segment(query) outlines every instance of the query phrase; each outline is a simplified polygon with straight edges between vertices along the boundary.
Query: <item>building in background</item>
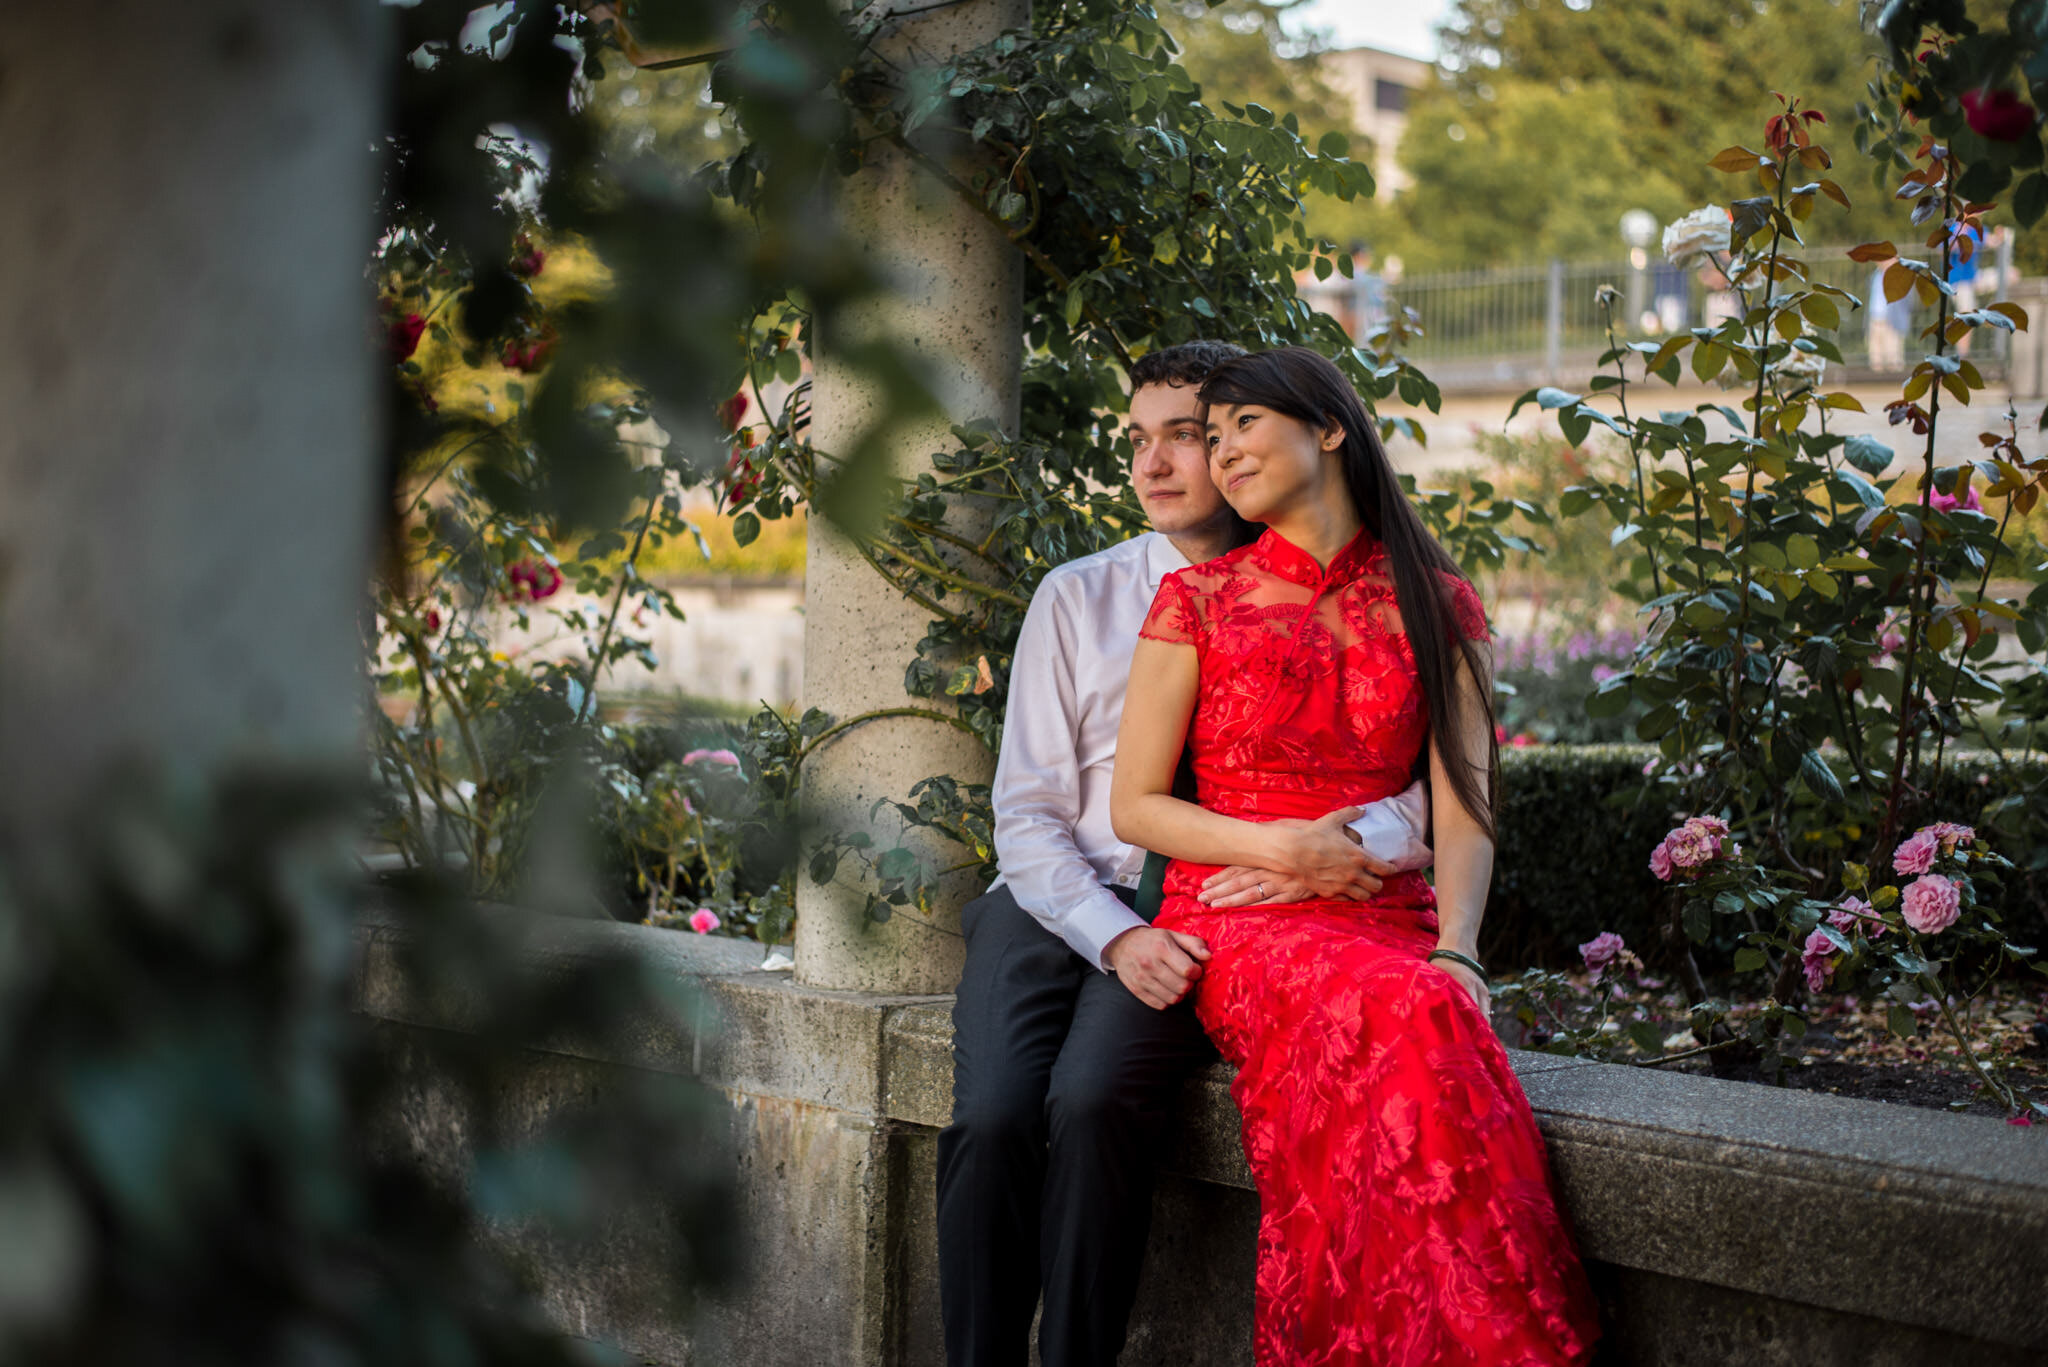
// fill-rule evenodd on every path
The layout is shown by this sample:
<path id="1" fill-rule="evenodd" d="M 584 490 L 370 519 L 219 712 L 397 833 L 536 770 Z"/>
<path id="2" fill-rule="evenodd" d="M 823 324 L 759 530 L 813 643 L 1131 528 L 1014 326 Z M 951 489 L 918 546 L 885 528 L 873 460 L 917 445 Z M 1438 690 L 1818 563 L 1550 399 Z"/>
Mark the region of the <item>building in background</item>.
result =
<path id="1" fill-rule="evenodd" d="M 1381 196 L 1399 193 L 1409 182 L 1395 161 L 1399 140 L 1407 125 L 1409 101 L 1434 75 L 1430 62 L 1369 47 L 1357 47 L 1324 53 L 1319 58 L 1322 80 L 1352 103 L 1354 132 L 1371 140 L 1373 151 L 1372 169 Z"/>

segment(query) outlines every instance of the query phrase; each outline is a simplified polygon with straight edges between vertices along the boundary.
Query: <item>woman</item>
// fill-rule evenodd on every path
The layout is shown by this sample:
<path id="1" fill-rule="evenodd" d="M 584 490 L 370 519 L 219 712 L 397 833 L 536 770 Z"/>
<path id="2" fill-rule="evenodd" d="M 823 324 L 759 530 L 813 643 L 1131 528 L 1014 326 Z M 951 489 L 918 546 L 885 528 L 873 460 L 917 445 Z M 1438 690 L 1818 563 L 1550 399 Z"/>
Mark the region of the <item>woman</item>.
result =
<path id="1" fill-rule="evenodd" d="M 1404 498 L 1362 401 L 1327 359 L 1292 347 L 1223 364 L 1205 382 L 1212 476 L 1238 513 L 1269 528 L 1255 543 L 1164 579 L 1134 656 L 1111 793 L 1118 837 L 1171 857 L 1158 924 L 1207 942 L 1195 1008 L 1219 1049 L 1240 1068 L 1233 1089 L 1262 1206 L 1255 1338 L 1260 1365 L 1582 1363 L 1597 1332 L 1590 1292 L 1551 1192 L 1540 1134 L 1489 1020 L 1476 940 L 1492 863 L 1494 749 L 1485 620 L 1476 595 Z M 1418 872 L 1390 876 L 1377 897 L 1224 910 L 1218 866 L 1289 867 L 1303 827 L 1336 806 L 1399 793 L 1427 756 L 1436 854 L 1435 892 Z M 1170 796 L 1183 746 L 1191 755 L 1200 806 Z"/>

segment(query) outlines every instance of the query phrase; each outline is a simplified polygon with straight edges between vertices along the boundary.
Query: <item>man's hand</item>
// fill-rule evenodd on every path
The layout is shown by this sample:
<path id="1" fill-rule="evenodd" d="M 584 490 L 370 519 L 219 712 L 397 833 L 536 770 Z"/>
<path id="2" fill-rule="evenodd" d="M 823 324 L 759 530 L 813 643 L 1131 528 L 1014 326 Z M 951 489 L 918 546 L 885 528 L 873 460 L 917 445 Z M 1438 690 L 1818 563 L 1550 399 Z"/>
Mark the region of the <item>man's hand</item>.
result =
<path id="1" fill-rule="evenodd" d="M 1363 813 L 1362 807 L 1351 806 L 1337 809 L 1316 820 L 1285 819 L 1269 823 L 1282 842 L 1280 871 L 1290 873 L 1304 884 L 1312 897 L 1363 900 L 1379 892 L 1382 880 L 1394 872 L 1393 868 L 1363 851 L 1358 834 L 1347 825 Z"/>
<path id="2" fill-rule="evenodd" d="M 1104 958 L 1121 983 L 1147 1005 L 1162 1011 L 1184 998 L 1202 974 L 1202 963 L 1211 957 L 1206 944 L 1198 937 L 1151 926 L 1138 926 L 1117 935 L 1105 949 Z"/>

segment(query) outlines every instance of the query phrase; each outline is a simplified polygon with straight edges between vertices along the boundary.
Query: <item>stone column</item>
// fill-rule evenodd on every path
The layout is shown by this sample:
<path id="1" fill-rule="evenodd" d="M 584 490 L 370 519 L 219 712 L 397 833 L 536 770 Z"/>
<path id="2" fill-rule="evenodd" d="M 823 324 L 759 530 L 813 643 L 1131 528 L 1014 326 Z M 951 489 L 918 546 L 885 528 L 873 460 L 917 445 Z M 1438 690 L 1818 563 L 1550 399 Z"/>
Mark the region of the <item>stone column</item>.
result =
<path id="1" fill-rule="evenodd" d="M 0 782 L 0 844 L 32 842 L 49 831 L 121 761 L 138 757 L 203 774 L 242 757 L 263 757 L 360 771 L 356 718 L 362 692 L 354 613 L 363 593 L 376 465 L 376 411 L 363 263 L 372 240 L 384 27 L 376 5 L 358 1 L 110 0 L 83 12 L 57 4 L 11 5 L 0 28 L 0 389 Z"/>
<path id="2" fill-rule="evenodd" d="M 1013 246 L 971 205 L 895 150 L 876 144 L 865 167 L 839 184 L 837 211 L 895 285 L 892 295 L 839 322 L 846 335 L 890 334 L 913 346 L 929 364 L 946 417 L 897 431 L 893 472 L 906 478 L 929 468 L 929 454 L 953 443 L 946 424 L 988 419 L 1017 430 L 1021 357 L 1021 265 Z M 930 620 L 929 612 L 897 596 L 836 529 L 813 517 L 807 546 L 804 700 L 842 719 L 875 709 L 905 706 L 903 675 Z M 904 993 L 949 993 L 957 983 L 962 958 L 956 911 L 972 890 L 958 879 L 931 918 L 902 907 L 882 925 L 865 926 L 849 860 L 837 885 L 821 888 L 799 873 L 796 972 L 799 981 L 818 987 Z M 868 809 L 880 798 L 902 799 L 915 780 L 938 772 L 985 782 L 992 768 L 984 747 L 960 731 L 925 719 L 889 718 L 855 728 L 812 758 L 803 774 L 806 814 L 840 829 L 870 827 Z M 966 0 L 962 4 L 907 18 L 883 48 L 898 62 L 932 62 L 1029 22 L 1029 0 Z M 834 336 L 820 334 L 816 356 L 813 438 L 823 451 L 845 450 L 883 414 L 878 394 L 858 371 L 835 363 Z M 919 848 L 948 864 L 961 858 L 958 846 L 931 840 Z M 871 825 L 878 841 L 894 843 L 900 826 L 886 813 Z"/>

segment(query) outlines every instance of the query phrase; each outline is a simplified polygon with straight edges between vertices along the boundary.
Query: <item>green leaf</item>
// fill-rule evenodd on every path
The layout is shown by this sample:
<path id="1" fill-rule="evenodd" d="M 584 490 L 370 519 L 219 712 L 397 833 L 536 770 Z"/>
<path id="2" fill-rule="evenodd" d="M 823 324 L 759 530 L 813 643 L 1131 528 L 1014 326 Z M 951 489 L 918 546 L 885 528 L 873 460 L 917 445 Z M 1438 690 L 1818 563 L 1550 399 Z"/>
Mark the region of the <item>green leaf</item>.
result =
<path id="1" fill-rule="evenodd" d="M 1348 137 L 1340 132 L 1332 131 L 1324 134 L 1318 142 L 1317 149 L 1319 155 L 1329 158 L 1343 158 L 1349 156 L 1350 146 Z"/>
<path id="2" fill-rule="evenodd" d="M 1913 1012 L 1903 1003 L 1893 1002 L 1887 1009 L 1887 1027 L 1895 1037 L 1910 1039 L 1917 1035 L 1918 1022 Z"/>
<path id="3" fill-rule="evenodd" d="M 1762 950 L 1751 946 L 1743 946 L 1736 950 L 1733 961 L 1733 966 L 1736 972 L 1749 972 L 1764 968 L 1767 964 L 1767 956 Z"/>
<path id="4" fill-rule="evenodd" d="M 741 547 L 746 547 L 758 538 L 761 530 L 761 523 L 756 514 L 751 511 L 744 511 L 735 518 L 731 528 L 736 544 Z"/>
<path id="5" fill-rule="evenodd" d="M 1180 254 L 1181 246 L 1177 232 L 1173 229 L 1169 228 L 1160 233 L 1153 241 L 1153 259 L 1161 264 L 1170 265 L 1176 262 Z"/>
<path id="6" fill-rule="evenodd" d="M 1631 697 L 1632 675 L 1623 674 L 1607 680 L 1586 697 L 1585 706 L 1588 717 L 1597 719 L 1617 716 L 1626 710 Z"/>
<path id="7" fill-rule="evenodd" d="M 2023 179 L 2015 190 L 2012 199 L 2013 214 L 2021 227 L 2031 227 L 2048 212 L 2048 176 L 2038 171 Z"/>
<path id="8" fill-rule="evenodd" d="M 1818 749 L 1809 748 L 1800 756 L 1799 769 L 1800 776 L 1815 794 L 1826 800 L 1841 801 L 1846 796 L 1839 780 Z"/>
<path id="9" fill-rule="evenodd" d="M 1803 533 L 1793 533 L 1786 539 L 1785 552 L 1791 564 L 1798 569 L 1810 569 L 1820 563 L 1820 551 L 1817 541 L 1810 535 Z"/>

